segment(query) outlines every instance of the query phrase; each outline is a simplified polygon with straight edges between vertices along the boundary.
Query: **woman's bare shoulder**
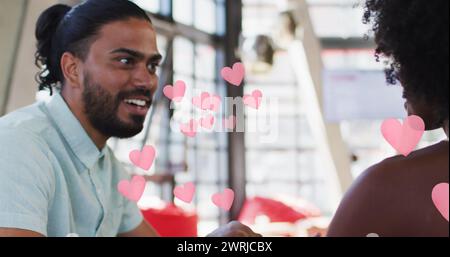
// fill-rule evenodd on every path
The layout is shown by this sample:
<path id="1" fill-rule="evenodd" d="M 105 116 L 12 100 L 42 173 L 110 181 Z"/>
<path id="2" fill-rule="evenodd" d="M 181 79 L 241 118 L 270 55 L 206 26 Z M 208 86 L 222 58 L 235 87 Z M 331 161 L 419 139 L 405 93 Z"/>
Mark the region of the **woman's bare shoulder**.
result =
<path id="1" fill-rule="evenodd" d="M 394 157 L 389 158 L 383 161 L 383 163 L 393 165 L 398 165 L 417 164 L 417 161 L 427 161 L 436 160 L 440 159 L 448 161 L 449 145 L 449 141 L 442 141 L 442 142 L 423 148 L 414 151 L 409 155 L 407 157 L 399 155 Z"/>
<path id="2" fill-rule="evenodd" d="M 440 218 L 433 208 L 430 198 L 432 187 L 439 182 L 448 182 L 448 142 L 443 142 L 415 152 L 408 157 L 398 156 L 387 159 L 369 168 L 358 177 L 344 197 L 337 211 L 330 228 L 330 236 L 362 236 L 372 233 L 380 233 L 390 236 L 402 234 L 412 234 L 415 228 L 410 224 L 423 216 L 430 215 L 434 218 Z M 422 210 L 432 210 L 433 214 L 427 213 Z"/>
<path id="3" fill-rule="evenodd" d="M 423 184 L 427 181 L 432 182 L 435 180 L 446 180 L 448 183 L 449 167 L 449 145 L 448 141 L 444 141 L 415 151 L 406 157 L 404 156 L 397 156 L 386 159 L 367 171 L 373 173 L 380 173 L 379 176 L 390 181 L 397 181 L 397 179 L 406 179 L 411 183 L 415 183 L 415 182 Z"/>

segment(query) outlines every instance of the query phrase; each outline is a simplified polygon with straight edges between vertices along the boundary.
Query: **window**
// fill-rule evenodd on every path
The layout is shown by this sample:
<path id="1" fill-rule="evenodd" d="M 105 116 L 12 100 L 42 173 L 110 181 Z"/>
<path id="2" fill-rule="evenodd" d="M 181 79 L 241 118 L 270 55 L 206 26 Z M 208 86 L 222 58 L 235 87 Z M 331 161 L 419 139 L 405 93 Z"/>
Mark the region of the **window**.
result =
<path id="1" fill-rule="evenodd" d="M 363 14 L 363 5 L 360 1 L 354 0 L 307 0 L 309 7 L 311 16 L 315 31 L 322 40 L 327 39 L 331 39 L 336 42 L 330 46 L 325 45 L 322 54 L 325 69 L 329 71 L 361 71 L 378 72 L 383 73 L 384 63 L 375 61 L 374 50 L 375 46 L 373 42 L 364 38 L 365 35 L 374 36 L 369 33 L 370 26 L 363 24 L 362 20 Z M 356 120 L 345 120 L 340 123 L 341 131 L 345 142 L 353 155 L 352 173 L 355 178 L 359 176 L 364 170 L 386 158 L 396 154 L 395 150 L 385 141 L 380 132 L 382 120 L 375 120 L 367 118 Z M 421 148 L 437 142 L 444 139 L 445 135 L 441 129 L 436 131 L 426 132 L 418 147 Z M 398 97 L 398 105 L 403 106 L 403 100 Z M 379 87 L 387 87 L 383 83 Z M 341 24 L 336 27 L 335 24 Z M 405 111 L 404 116 L 407 115 Z"/>
<path id="2" fill-rule="evenodd" d="M 132 0 L 143 9 L 150 12 L 155 13 L 156 13 L 160 12 L 161 8 L 160 9 L 161 1 L 161 0 L 150 0 L 152 1 L 146 0 Z M 162 0 L 163 1 L 165 0 Z"/>
<path id="3" fill-rule="evenodd" d="M 166 85 L 182 80 L 186 83 L 187 89 L 184 100 L 180 103 L 171 103 L 163 96 L 155 100 L 151 116 L 151 122 L 147 119 L 145 128 L 141 134 L 131 139 L 120 140 L 112 139 L 109 144 L 123 163 L 127 166 L 130 172 L 137 173 L 142 172 L 132 167 L 128 158 L 129 152 L 134 149 L 139 149 L 144 145 L 154 145 L 157 150 L 157 157 L 151 171 L 145 175 L 164 174 L 173 174 L 175 184 L 179 185 L 189 182 L 194 182 L 196 186 L 196 193 L 193 203 L 188 205 L 175 198 L 175 203 L 180 206 L 190 208 L 195 205 L 199 219 L 199 235 L 203 236 L 219 226 L 219 224 L 227 221 L 226 214 L 212 203 L 210 198 L 212 194 L 222 191 L 227 186 L 228 172 L 228 150 L 226 133 L 200 131 L 195 138 L 188 138 L 179 131 L 179 124 L 187 122 L 192 118 L 198 119 L 207 114 L 191 105 L 191 98 L 205 91 L 225 97 L 225 84 L 219 78 L 219 69 L 224 66 L 223 59 L 224 40 L 220 34 L 225 23 L 224 7 L 224 0 L 163 0 L 157 1 L 137 0 L 133 1 L 151 13 L 158 36 L 159 50 L 166 58 L 159 73 L 160 77 L 160 90 Z M 173 187 L 170 183 L 162 184 L 148 183 L 142 202 L 156 196 L 167 202 L 173 202 Z M 222 110 L 214 116 L 220 121 L 224 115 Z M 171 11 L 165 11 L 168 6 L 172 7 Z M 168 33 L 167 28 L 176 28 Z M 178 31 L 173 36 L 172 31 Z M 164 24 L 160 28 L 157 24 Z"/>
<path id="4" fill-rule="evenodd" d="M 173 0 L 173 17 L 176 21 L 186 25 L 192 26 L 199 30 L 212 34 L 223 34 L 225 17 L 224 16 L 225 9 L 224 8 L 224 0 Z"/>
<path id="5" fill-rule="evenodd" d="M 281 194 L 304 199 L 316 205 L 322 210 L 324 215 L 330 215 L 334 210 L 335 205 L 326 199 L 332 192 L 327 190 L 330 179 L 326 172 L 321 170 L 320 158 L 315 139 L 308 122 L 299 84 L 297 80 L 287 52 L 282 50 L 276 50 L 273 60 L 273 64 L 270 70 L 262 73 L 248 73 L 245 89 L 245 94 L 250 94 L 256 89 L 260 89 L 264 94 L 277 102 L 277 106 L 267 106 L 268 109 L 277 107 L 276 120 L 271 120 L 272 126 L 259 126 L 258 132 L 246 131 L 247 193 L 248 197 L 260 196 L 264 197 L 275 198 Z M 288 1 L 263 0 L 244 0 L 243 31 L 244 38 L 251 39 L 261 35 L 272 37 L 279 13 L 283 10 L 283 4 Z M 250 109 L 246 109 L 247 124 L 261 124 L 260 119 L 265 118 L 264 105 L 256 112 Z M 276 136 L 276 140 L 269 142 L 263 142 L 262 138 L 268 135 L 265 131 L 269 128 Z"/>
<path id="6" fill-rule="evenodd" d="M 225 218 L 218 208 L 211 203 L 210 196 L 226 187 L 227 175 L 228 170 L 227 163 L 227 150 L 226 137 L 225 133 L 215 132 L 199 132 L 195 138 L 185 138 L 179 131 L 173 131 L 173 136 L 178 139 L 171 142 L 171 145 L 183 150 L 188 155 L 187 162 L 187 170 L 185 174 L 176 177 L 176 182 L 180 184 L 191 181 L 195 181 L 197 190 L 196 197 L 194 201 L 198 208 L 198 213 L 200 221 L 199 228 L 200 233 L 209 231 L 213 228 L 218 226 L 221 219 Z M 196 42 L 196 40 L 182 37 L 177 37 L 174 41 L 174 81 L 181 80 L 185 81 L 189 86 L 186 95 L 187 99 L 200 95 L 202 91 L 220 95 L 224 97 L 223 83 L 219 82 L 218 75 L 217 50 L 214 46 Z M 177 123 L 181 122 L 186 123 L 192 118 L 199 119 L 209 113 L 192 106 L 189 101 L 176 106 L 173 120 Z M 224 113 L 220 112 L 215 115 L 216 120 L 220 120 Z"/>

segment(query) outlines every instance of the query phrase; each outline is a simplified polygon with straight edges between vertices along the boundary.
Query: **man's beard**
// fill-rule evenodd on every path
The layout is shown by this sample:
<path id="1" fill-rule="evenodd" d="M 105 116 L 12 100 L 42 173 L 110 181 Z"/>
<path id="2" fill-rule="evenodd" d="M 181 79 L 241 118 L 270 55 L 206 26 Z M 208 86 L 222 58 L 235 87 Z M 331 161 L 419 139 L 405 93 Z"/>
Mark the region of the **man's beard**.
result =
<path id="1" fill-rule="evenodd" d="M 115 97 L 107 91 L 100 85 L 93 82 L 90 75 L 85 73 L 84 86 L 84 90 L 82 97 L 85 112 L 93 127 L 105 136 L 109 137 L 128 138 L 132 137 L 140 133 L 143 129 L 143 125 L 145 120 L 145 116 L 130 115 L 132 122 L 128 123 L 121 120 L 118 116 L 119 107 L 123 100 L 132 96 L 145 96 L 151 99 L 152 94 L 149 90 L 141 89 L 125 92 L 119 92 Z"/>

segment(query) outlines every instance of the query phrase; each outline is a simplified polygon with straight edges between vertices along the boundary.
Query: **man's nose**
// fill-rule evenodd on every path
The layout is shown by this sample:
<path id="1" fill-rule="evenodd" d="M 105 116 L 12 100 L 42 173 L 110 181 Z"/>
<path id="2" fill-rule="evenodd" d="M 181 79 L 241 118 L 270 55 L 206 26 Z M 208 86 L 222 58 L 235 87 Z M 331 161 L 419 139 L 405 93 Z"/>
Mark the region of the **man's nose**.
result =
<path id="1" fill-rule="evenodd" d="M 140 67 L 135 71 L 134 76 L 134 82 L 135 86 L 143 89 L 152 90 L 152 92 L 155 88 L 157 83 L 157 78 L 156 74 L 152 74 L 144 64 L 143 67 Z"/>

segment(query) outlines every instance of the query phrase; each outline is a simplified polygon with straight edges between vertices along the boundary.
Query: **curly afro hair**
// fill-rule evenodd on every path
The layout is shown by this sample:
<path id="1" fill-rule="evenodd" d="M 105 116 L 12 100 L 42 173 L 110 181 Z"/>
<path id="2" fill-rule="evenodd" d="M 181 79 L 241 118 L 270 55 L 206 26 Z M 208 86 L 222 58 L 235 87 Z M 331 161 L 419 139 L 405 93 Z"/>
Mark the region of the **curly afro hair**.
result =
<path id="1" fill-rule="evenodd" d="M 396 84 L 399 80 L 404 88 L 404 96 L 410 103 L 421 103 L 429 106 L 434 110 L 434 114 L 441 124 L 449 118 L 449 0 L 365 0 L 365 11 L 363 20 L 365 24 L 372 23 L 377 45 L 376 56 L 379 61 L 380 55 L 389 59 L 390 66 L 386 71 L 387 80 L 391 84 Z"/>

